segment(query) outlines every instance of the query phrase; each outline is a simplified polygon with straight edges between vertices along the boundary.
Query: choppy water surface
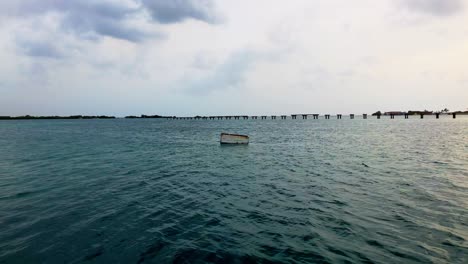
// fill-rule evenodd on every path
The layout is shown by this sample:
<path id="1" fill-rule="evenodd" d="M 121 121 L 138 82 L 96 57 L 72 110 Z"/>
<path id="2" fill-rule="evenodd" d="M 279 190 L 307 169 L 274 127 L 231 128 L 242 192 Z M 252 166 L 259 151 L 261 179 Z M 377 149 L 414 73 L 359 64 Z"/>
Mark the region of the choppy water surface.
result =
<path id="1" fill-rule="evenodd" d="M 344 116 L 342 120 L 132 120 L 64 120 L 0 121 L 0 263 L 61 263 L 96 262 L 119 263 L 342 263 L 468 263 L 468 117 L 411 119 L 348 119 Z M 252 137 L 249 146 L 219 146 L 218 139 L 220 132 L 246 133 Z"/>

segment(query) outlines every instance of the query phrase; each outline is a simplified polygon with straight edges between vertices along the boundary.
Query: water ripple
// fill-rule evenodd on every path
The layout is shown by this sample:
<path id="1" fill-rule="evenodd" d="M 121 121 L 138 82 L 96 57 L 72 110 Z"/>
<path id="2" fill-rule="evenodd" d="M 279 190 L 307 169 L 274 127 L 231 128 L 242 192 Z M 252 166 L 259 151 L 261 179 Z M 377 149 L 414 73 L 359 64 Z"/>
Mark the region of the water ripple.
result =
<path id="1" fill-rule="evenodd" d="M 455 119 L 365 120 L 219 120 L 214 121 L 120 120 L 68 120 L 16 121 L 0 123 L 0 244 L 0 263 L 80 262 L 140 263 L 468 263 L 468 144 L 468 117 Z M 250 146 L 230 147 L 220 146 L 217 142 L 220 131 L 230 131 L 249 134 L 252 138 Z"/>

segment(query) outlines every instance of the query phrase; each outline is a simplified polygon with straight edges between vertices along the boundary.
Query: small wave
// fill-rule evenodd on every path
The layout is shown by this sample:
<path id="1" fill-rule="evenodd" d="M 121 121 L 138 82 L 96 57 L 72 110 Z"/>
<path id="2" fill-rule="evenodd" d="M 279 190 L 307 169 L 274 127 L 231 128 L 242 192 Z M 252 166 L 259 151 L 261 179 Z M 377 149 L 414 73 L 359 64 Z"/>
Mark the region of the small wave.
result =
<path id="1" fill-rule="evenodd" d="M 140 254 L 139 258 L 137 263 L 140 264 L 140 263 L 144 263 L 145 261 L 149 261 L 157 255 L 166 245 L 164 243 L 157 241 L 159 242 L 156 242 L 145 250 L 144 252 Z"/>
<path id="2" fill-rule="evenodd" d="M 83 260 L 86 261 L 90 261 L 102 255 L 103 253 L 104 252 L 102 248 L 99 248 L 99 249 L 95 251 L 96 252 L 90 254 L 86 256 L 85 256 Z"/>

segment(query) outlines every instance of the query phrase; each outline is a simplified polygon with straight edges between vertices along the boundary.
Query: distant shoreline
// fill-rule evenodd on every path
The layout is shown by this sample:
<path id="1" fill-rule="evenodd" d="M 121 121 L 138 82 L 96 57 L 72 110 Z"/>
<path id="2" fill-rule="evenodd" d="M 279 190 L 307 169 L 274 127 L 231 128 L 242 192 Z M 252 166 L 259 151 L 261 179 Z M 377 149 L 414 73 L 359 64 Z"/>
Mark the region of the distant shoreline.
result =
<path id="1" fill-rule="evenodd" d="M 101 115 L 93 116 L 82 115 L 62 116 L 37 116 L 25 115 L 23 116 L 0 116 L 0 120 L 65 120 L 88 119 L 148 119 L 165 119 L 184 118 L 188 117 L 169 116 L 153 115 L 130 116 L 120 117 Z M 443 115 L 450 115 L 454 114 L 459 115 L 468 115 L 468 111 L 458 111 L 441 113 L 439 112 L 419 111 L 397 112 L 386 112 L 382 113 L 379 111 L 370 115 L 373 116 L 387 116 L 394 115 L 392 116 L 407 115 L 413 116 L 418 115 L 434 115 L 438 114 Z M 199 119 L 213 117 L 249 117 L 244 115 L 233 115 L 211 116 L 201 116 L 197 115 L 190 118 Z"/>
<path id="2" fill-rule="evenodd" d="M 68 116 L 33 116 L 27 115 L 25 116 L 14 116 L 16 117 L 8 116 L 0 116 L 0 120 L 41 120 L 45 119 L 49 120 L 58 119 L 114 119 L 117 117 L 113 116 L 84 116 L 80 115 Z"/>
<path id="3" fill-rule="evenodd" d="M 152 115 L 130 116 L 120 117 L 101 115 L 92 116 L 84 115 L 61 116 L 37 116 L 25 115 L 23 116 L 0 116 L 0 120 L 66 120 L 89 119 L 116 119 L 118 118 L 123 119 L 121 118 L 130 119 L 138 119 L 159 118 L 164 119 L 171 118 L 175 118 L 175 116 L 168 116 Z"/>

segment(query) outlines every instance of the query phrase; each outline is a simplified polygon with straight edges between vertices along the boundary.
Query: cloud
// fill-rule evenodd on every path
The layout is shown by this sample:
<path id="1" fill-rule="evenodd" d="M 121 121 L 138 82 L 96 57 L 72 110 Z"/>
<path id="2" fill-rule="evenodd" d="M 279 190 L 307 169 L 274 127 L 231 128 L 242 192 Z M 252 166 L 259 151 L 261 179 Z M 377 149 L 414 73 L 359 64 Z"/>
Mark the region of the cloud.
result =
<path id="1" fill-rule="evenodd" d="M 211 55 L 207 52 L 201 52 L 197 54 L 195 54 L 191 66 L 192 67 L 199 70 L 208 70 L 213 69 L 216 65 L 216 59 Z"/>
<path id="2" fill-rule="evenodd" d="M 43 41 L 21 40 L 17 40 L 18 49 L 24 54 L 29 56 L 32 57 L 51 58 L 56 59 L 65 57 L 64 56 L 64 55 L 56 46 L 49 42 Z"/>
<path id="3" fill-rule="evenodd" d="M 213 11 L 213 5 L 211 1 L 205 0 L 174 0 L 170 1 L 164 0 L 142 0 L 143 5 L 150 11 L 152 18 L 157 21 L 164 24 L 180 22 L 190 18 L 202 21 L 209 23 L 214 23 L 218 21 L 217 17 Z"/>
<path id="4" fill-rule="evenodd" d="M 463 10 L 463 5 L 462 0 L 403 0 L 401 4 L 411 11 L 438 16 L 449 16 L 457 13 Z"/>
<path id="5" fill-rule="evenodd" d="M 223 90 L 239 86 L 245 80 L 245 76 L 254 60 L 258 58 L 258 54 L 249 50 L 242 50 L 233 53 L 209 75 L 191 82 L 187 89 L 189 93 L 194 94 L 202 95 L 210 93 L 216 90 Z M 184 79 L 184 83 L 188 81 Z"/>
<path id="6" fill-rule="evenodd" d="M 274 46 L 258 48 L 247 47 L 236 50 L 229 55 L 222 63 L 213 66 L 214 61 L 209 58 L 207 62 L 204 62 L 203 66 L 197 65 L 200 60 L 201 53 L 194 57 L 194 62 L 191 66 L 201 70 L 207 70 L 209 73 L 201 78 L 193 79 L 186 79 L 182 80 L 183 86 L 188 87 L 184 90 L 191 94 L 198 95 L 205 95 L 217 91 L 232 89 L 240 89 L 245 84 L 246 80 L 250 75 L 255 65 L 261 63 L 275 63 L 279 62 L 292 51 L 289 48 L 282 45 L 272 45 Z"/>
<path id="7" fill-rule="evenodd" d="M 152 35 L 138 28 L 129 26 L 128 23 L 138 12 L 138 7 L 113 1 L 95 1 L 91 0 L 73 1 L 49 0 L 33 1 L 35 0 L 21 0 L 13 13 L 18 17 L 26 17 L 46 15 L 52 13 L 58 13 L 62 18 L 59 22 L 62 29 L 67 32 L 75 34 L 82 38 L 89 39 L 97 39 L 102 36 L 106 36 L 126 40 L 133 42 L 139 42 L 151 36 Z"/>
<path id="8" fill-rule="evenodd" d="M 0 5 L 0 14 L 9 18 L 27 19 L 32 17 L 56 14 L 60 17 L 59 26 L 66 32 L 74 34 L 84 39 L 95 40 L 105 36 L 135 42 L 140 42 L 152 38 L 160 38 L 165 35 L 160 32 L 153 32 L 149 30 L 152 24 L 165 24 L 181 22 L 189 18 L 212 23 L 217 20 L 211 0 L 176 0 L 172 1 L 160 0 L 126 0 L 122 1 L 110 0 L 76 0 L 72 1 L 60 0 L 18 0 L 14 2 L 3 1 Z"/>
<path id="9" fill-rule="evenodd" d="M 62 22 L 62 28 L 68 32 L 71 32 L 77 35 L 81 38 L 91 40 L 95 40 L 102 36 L 106 36 L 129 41 L 132 42 L 141 42 L 151 37 L 161 37 L 164 35 L 160 33 L 151 33 L 128 26 L 124 20 L 119 20 L 111 17 L 101 16 L 94 14 L 89 14 L 85 17 L 78 13 L 68 15 Z"/>

